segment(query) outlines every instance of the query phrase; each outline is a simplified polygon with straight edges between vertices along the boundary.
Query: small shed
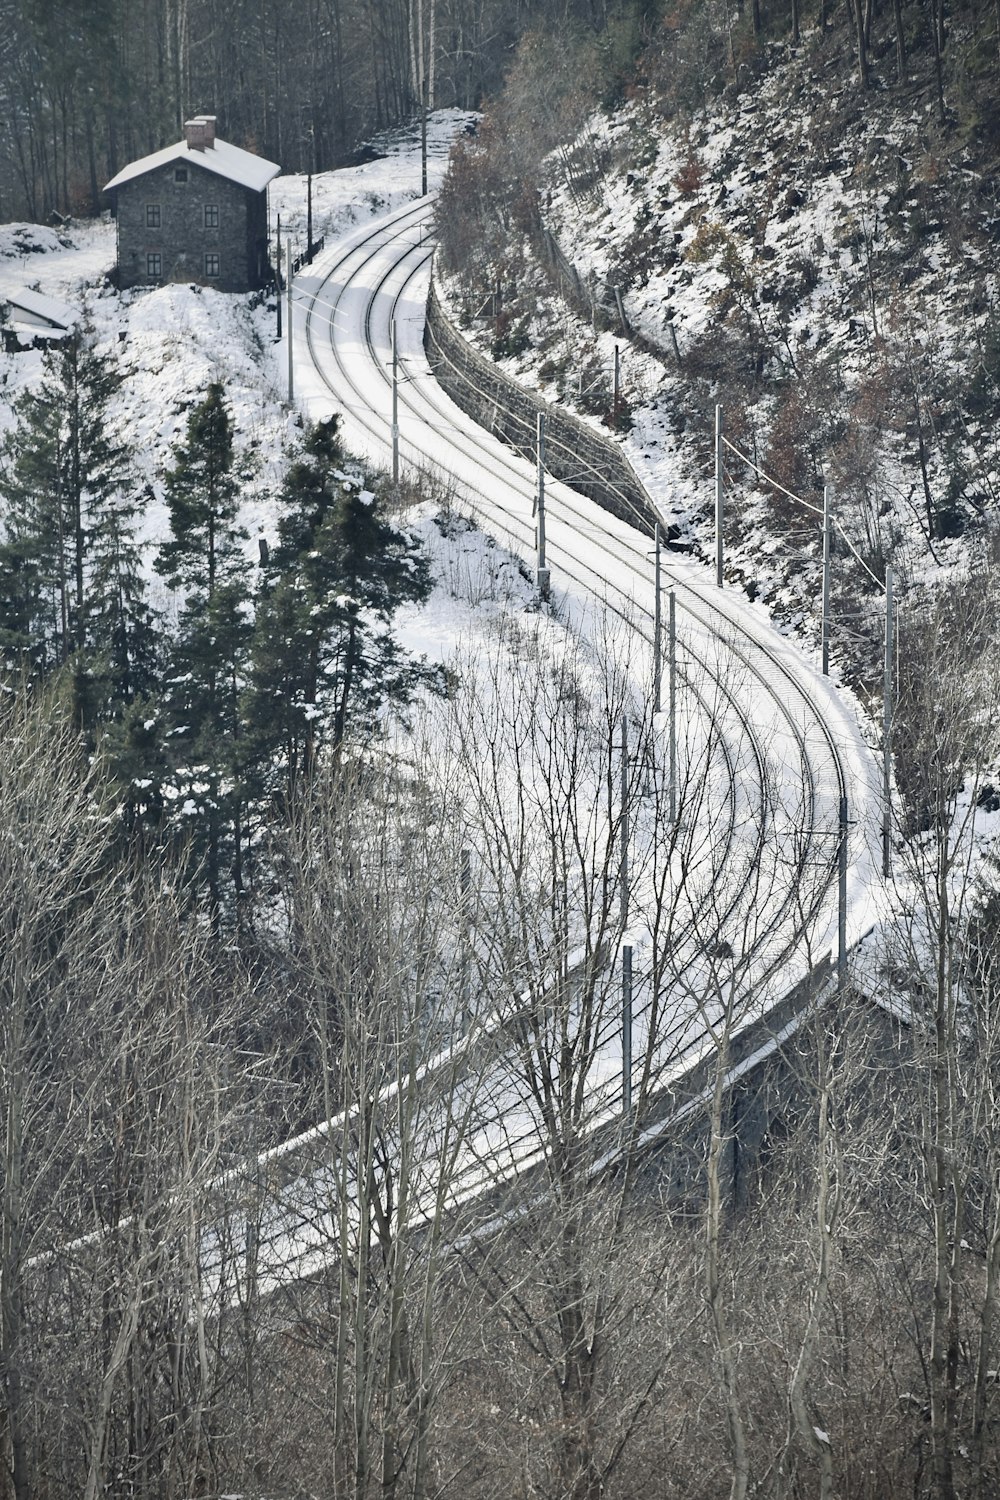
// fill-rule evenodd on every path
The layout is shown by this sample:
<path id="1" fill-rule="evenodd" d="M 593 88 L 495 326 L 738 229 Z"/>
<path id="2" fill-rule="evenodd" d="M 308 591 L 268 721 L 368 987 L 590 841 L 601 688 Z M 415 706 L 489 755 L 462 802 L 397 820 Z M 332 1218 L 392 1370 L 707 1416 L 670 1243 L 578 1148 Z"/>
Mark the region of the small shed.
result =
<path id="1" fill-rule="evenodd" d="M 217 137 L 215 116 L 201 115 L 186 122 L 184 140 L 125 166 L 104 188 L 113 200 L 117 222 L 119 286 L 157 286 L 169 282 L 195 282 L 233 293 L 256 289 L 269 280 L 267 186 L 280 170 L 279 166 Z"/>
<path id="2" fill-rule="evenodd" d="M 4 347 L 8 352 L 43 347 L 65 339 L 76 327 L 79 321 L 79 312 L 71 306 L 36 291 L 25 289 L 0 293 L 0 322 Z"/>

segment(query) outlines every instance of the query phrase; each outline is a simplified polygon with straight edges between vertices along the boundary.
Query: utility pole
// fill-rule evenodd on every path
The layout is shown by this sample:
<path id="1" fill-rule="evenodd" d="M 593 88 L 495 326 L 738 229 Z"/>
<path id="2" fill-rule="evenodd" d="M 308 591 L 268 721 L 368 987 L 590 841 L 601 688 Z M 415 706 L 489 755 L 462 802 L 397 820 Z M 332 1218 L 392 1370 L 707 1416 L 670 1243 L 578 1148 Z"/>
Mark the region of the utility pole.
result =
<path id="1" fill-rule="evenodd" d="M 431 68 L 434 60 L 434 0 L 431 4 L 429 48 L 425 43 L 424 14 L 424 0 L 416 0 L 416 36 L 413 35 L 413 9 L 411 3 L 410 16 L 411 55 L 415 66 L 415 84 L 419 94 L 421 129 L 421 196 L 426 196 L 428 190 L 427 173 L 427 139 L 428 87 L 428 52 Z"/>
<path id="2" fill-rule="evenodd" d="M 423 57 L 421 60 L 421 196 L 426 196 L 428 191 L 427 134 L 427 117 L 428 113 L 427 90 L 427 78 L 424 70 Z"/>
<path id="3" fill-rule="evenodd" d="M 394 487 L 398 488 L 399 480 L 399 433 L 398 410 L 398 374 L 397 329 L 396 321 L 394 317 L 391 326 L 392 401 L 391 431 L 392 447 L 392 477 Z"/>
<path id="4" fill-rule="evenodd" d="M 307 171 L 307 252 L 306 256 L 307 262 L 311 265 L 313 258 L 313 226 L 312 203 L 312 170 Z"/>
<path id="5" fill-rule="evenodd" d="M 293 352 L 293 313 L 292 309 L 293 285 L 293 267 L 292 246 L 289 240 L 288 248 L 287 303 L 287 357 L 288 401 L 290 407 L 294 401 Z"/>
<path id="6" fill-rule="evenodd" d="M 883 877 L 888 878 L 891 872 L 891 751 L 893 675 L 892 671 L 893 649 L 893 571 L 891 562 L 887 562 L 885 573 L 885 618 L 883 688 L 883 846 L 882 870 Z"/>
<path id="7" fill-rule="evenodd" d="M 276 248 L 277 260 L 276 285 L 276 338 L 279 342 L 282 337 L 282 253 L 280 214 L 277 214 L 277 244 Z"/>
<path id="8" fill-rule="evenodd" d="M 677 818 L 677 737 L 676 714 L 676 625 L 675 592 L 671 588 L 668 597 L 668 691 L 669 713 L 669 815 L 671 825 L 675 825 Z"/>
<path id="9" fill-rule="evenodd" d="M 716 580 L 718 588 L 723 586 L 723 477 L 723 408 L 718 404 L 715 409 L 715 524 L 716 556 Z"/>
<path id="10" fill-rule="evenodd" d="M 537 546 L 536 579 L 539 596 L 544 601 L 548 601 L 550 589 L 550 576 L 546 561 L 545 512 L 545 416 L 540 411 L 537 415 L 536 431 L 537 488 L 536 495 L 536 508 L 537 514 L 536 537 Z"/>
<path id="11" fill-rule="evenodd" d="M 620 402 L 620 349 L 617 343 L 614 347 L 613 399 L 613 407 L 612 418 L 614 431 L 618 431 Z"/>
<path id="12" fill-rule="evenodd" d="M 623 1114 L 627 1116 L 631 1113 L 632 1101 L 631 1081 L 632 1063 L 632 948 L 629 944 L 622 947 L 622 1100 Z"/>
<path id="13" fill-rule="evenodd" d="M 830 607 L 830 565 L 831 543 L 831 504 L 830 487 L 824 484 L 823 499 L 823 553 L 822 576 L 821 666 L 823 675 L 829 675 Z"/>

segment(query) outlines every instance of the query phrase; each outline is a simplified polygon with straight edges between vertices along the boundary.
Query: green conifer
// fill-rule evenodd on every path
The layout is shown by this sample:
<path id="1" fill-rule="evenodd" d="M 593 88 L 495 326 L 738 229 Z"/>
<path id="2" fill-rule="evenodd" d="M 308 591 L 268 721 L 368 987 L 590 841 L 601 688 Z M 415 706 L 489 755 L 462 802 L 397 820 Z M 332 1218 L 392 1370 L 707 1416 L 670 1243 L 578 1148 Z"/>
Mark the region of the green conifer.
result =
<path id="1" fill-rule="evenodd" d="M 148 607 L 135 528 L 137 513 L 144 499 L 129 446 L 114 435 L 109 409 L 119 383 L 113 360 L 98 352 L 93 330 L 86 326 L 46 357 L 42 382 L 15 403 L 15 426 L 0 448 L 0 495 L 3 501 L 3 536 L 0 545 L 0 652 L 31 672 L 45 673 L 72 661 L 72 675 L 82 686 L 78 709 L 87 721 L 110 716 L 147 686 L 153 664 L 154 623 Z"/>
<path id="2" fill-rule="evenodd" d="M 213 921 L 221 921 L 223 860 L 229 859 L 237 896 L 242 889 L 242 837 L 243 795 L 240 774 L 242 754 L 239 708 L 252 627 L 242 545 L 247 536 L 237 519 L 242 473 L 235 460 L 232 424 L 221 385 L 214 383 L 189 417 L 184 441 L 174 451 L 175 462 L 165 481 L 172 533 L 153 564 L 173 588 L 184 592 L 162 696 L 162 740 L 169 769 L 162 797 L 175 822 L 188 827 L 194 844 L 203 854 Z"/>
<path id="3" fill-rule="evenodd" d="M 405 602 L 420 602 L 430 590 L 430 574 L 425 560 L 410 536 L 387 521 L 379 498 L 344 471 L 335 417 L 313 427 L 307 434 L 300 457 L 290 466 L 281 495 L 283 511 L 266 584 L 258 603 L 251 686 L 246 705 L 251 753 L 260 781 L 273 783 L 280 764 L 292 790 L 299 775 L 310 776 L 322 740 L 336 750 L 353 722 L 371 723 L 374 711 L 386 700 L 406 703 L 419 683 L 438 684 L 439 674 L 407 656 L 393 640 L 389 626 L 394 612 Z"/>

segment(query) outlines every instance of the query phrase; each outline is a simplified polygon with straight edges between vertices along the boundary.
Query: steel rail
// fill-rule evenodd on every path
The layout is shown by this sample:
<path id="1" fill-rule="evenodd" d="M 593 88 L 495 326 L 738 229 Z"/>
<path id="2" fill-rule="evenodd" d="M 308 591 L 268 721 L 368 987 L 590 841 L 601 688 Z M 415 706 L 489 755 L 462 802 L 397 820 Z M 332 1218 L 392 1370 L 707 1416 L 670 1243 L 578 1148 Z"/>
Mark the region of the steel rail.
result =
<path id="1" fill-rule="evenodd" d="M 755 651 L 768 660 L 771 670 L 776 668 L 782 679 L 781 691 L 775 692 L 771 683 L 770 692 L 781 717 L 799 745 L 804 782 L 809 786 L 809 805 L 804 811 L 804 820 L 809 830 L 815 830 L 817 813 L 815 794 L 816 778 L 807 739 L 807 731 L 801 728 L 785 700 L 789 687 L 802 705 L 811 710 L 812 706 L 794 675 L 762 643 L 754 642 Z M 431 251 L 421 245 L 415 257 L 412 246 L 404 243 L 395 262 L 384 271 L 369 290 L 365 318 L 366 345 L 370 359 L 385 383 L 390 383 L 372 331 L 373 311 L 389 280 L 398 276 L 401 268 L 407 272 L 405 278 L 391 299 L 389 317 L 391 321 L 410 281 L 422 268 Z M 814 718 L 825 738 L 838 788 L 838 799 L 846 794 L 847 779 L 840 761 L 835 740 L 820 718 Z M 624 549 L 616 533 L 605 538 L 605 548 L 630 564 L 635 574 L 641 574 L 643 558 L 634 547 Z M 361 393 L 337 347 L 335 338 L 331 336 L 330 343 L 342 377 L 360 400 Z M 745 668 L 761 682 L 766 679 L 758 661 L 753 659 L 748 648 L 744 647 L 734 652 Z M 424 398 L 439 419 L 438 434 L 443 434 L 445 422 L 450 425 L 449 413 L 433 395 L 425 391 Z M 811 832 L 799 857 L 799 873 L 816 860 L 815 837 Z M 696 598 L 703 607 L 704 603 L 685 578 L 674 575 L 668 562 L 666 572 L 690 599 Z M 377 247 L 367 251 L 361 263 L 362 269 L 371 264 L 381 252 L 382 225 L 377 233 L 365 242 L 370 245 L 372 238 L 378 241 Z M 509 460 L 504 467 L 513 487 L 524 488 L 524 472 Z M 711 630 L 717 623 L 692 604 L 687 606 L 687 613 L 703 627 Z M 592 572 L 589 577 L 580 577 L 580 558 L 571 553 L 574 566 L 568 571 L 573 580 L 593 589 Z M 372 413 L 365 425 L 371 434 L 384 442 L 377 418 Z M 491 472 L 496 473 L 497 460 L 495 452 L 491 450 L 488 455 Z M 475 434 L 471 431 L 465 434 L 465 446 L 476 445 Z M 311 328 L 309 334 L 310 347 L 317 365 L 315 340 Z M 748 715 L 742 715 L 749 734 L 753 733 Z M 507 516 L 507 525 L 516 525 L 519 517 Z M 331 381 L 324 375 L 324 381 L 337 393 Z M 520 527 L 523 537 L 527 527 L 522 520 Z M 641 633 L 649 640 L 648 631 L 639 627 Z M 345 259 L 360 247 L 355 246 Z M 633 617 L 630 622 L 634 627 L 637 623 Z M 795 899 L 790 891 L 789 902 Z M 556 485 L 552 494 L 559 493 Z M 609 598 L 610 607 L 616 608 Z M 590 470 L 598 478 L 596 470 Z"/>
<path id="2" fill-rule="evenodd" d="M 718 713 L 720 699 L 730 706 L 749 751 L 755 771 L 754 782 L 760 789 L 760 804 L 755 821 L 756 839 L 751 845 L 745 839 L 738 849 L 742 869 L 750 873 L 762 859 L 766 843 L 769 810 L 767 760 L 764 746 L 750 718 L 741 710 L 737 694 L 728 682 L 690 642 L 684 648 L 713 686 L 713 700 L 710 704 L 702 687 L 688 679 L 688 687 L 706 712 Z M 739 774 L 747 759 L 722 736 L 717 742 L 725 759 L 729 785 L 729 820 L 724 840 L 715 842 L 716 873 L 713 885 L 720 884 L 720 872 L 730 867 L 737 844 L 737 786 L 746 791 L 746 777 Z M 328 351 L 336 363 L 340 377 L 338 388 L 326 373 L 316 339 L 316 330 L 307 313 L 307 339 L 317 372 L 335 399 L 347 388 L 357 411 L 367 412 L 364 394 L 331 332 Z M 378 233 L 374 234 L 375 249 L 364 250 L 369 241 L 363 241 L 338 261 L 314 295 L 308 313 L 317 306 L 334 309 L 334 319 L 319 318 L 319 326 L 335 329 L 339 298 L 347 288 L 341 287 L 332 301 L 321 295 L 356 252 L 365 251 L 354 268 L 355 277 L 366 271 L 382 251 Z M 387 381 L 371 327 L 372 310 L 389 281 L 399 272 L 396 263 L 380 273 L 371 288 L 365 316 L 366 348 L 370 359 Z M 623 621 L 651 645 L 651 620 L 646 610 L 637 618 L 635 610 L 622 608 L 609 596 L 606 603 Z M 591 595 L 595 592 L 595 573 L 573 553 L 573 566 L 568 575 Z M 498 450 L 513 488 L 524 480 L 506 448 Z M 737 901 L 736 897 L 719 914 L 719 925 L 731 919 Z M 364 425 L 376 437 L 381 435 L 377 419 L 368 416 Z M 470 500 L 470 508 L 489 526 L 492 517 Z M 744 882 L 740 867 L 731 873 L 731 883 L 740 890 Z M 403 294 L 402 288 L 392 297 L 391 313 L 393 317 Z M 631 564 L 631 553 L 618 551 L 620 556 Z"/>

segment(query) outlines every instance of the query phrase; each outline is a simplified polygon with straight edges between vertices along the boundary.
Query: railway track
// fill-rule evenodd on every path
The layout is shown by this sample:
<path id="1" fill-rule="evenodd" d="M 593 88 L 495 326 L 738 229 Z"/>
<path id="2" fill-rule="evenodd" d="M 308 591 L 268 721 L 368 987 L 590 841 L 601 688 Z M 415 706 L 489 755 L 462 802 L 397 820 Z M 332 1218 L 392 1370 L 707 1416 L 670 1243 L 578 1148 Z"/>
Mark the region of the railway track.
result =
<path id="1" fill-rule="evenodd" d="M 683 693 L 693 745 L 711 748 L 712 778 L 723 801 L 700 876 L 721 933 L 739 933 L 743 946 L 732 956 L 748 1017 L 758 1022 L 802 976 L 804 949 L 814 956 L 835 946 L 838 850 L 841 799 L 851 808 L 848 940 L 869 927 L 879 839 L 878 781 L 854 716 L 832 688 L 752 609 L 712 586 L 696 565 L 667 558 L 663 585 L 674 588 L 683 624 Z M 534 559 L 534 468 L 472 423 L 440 390 L 430 373 L 421 342 L 432 251 L 427 200 L 418 200 L 323 256 L 296 284 L 295 339 L 308 356 L 295 371 L 300 401 L 312 419 L 337 410 L 349 445 L 384 466 L 392 452 L 392 325 L 397 333 L 399 454 L 402 468 L 432 473 L 447 482 L 479 523 L 527 560 Z M 462 1202 L 538 1161 L 542 1153 L 529 1096 L 509 1068 L 509 1044 L 497 1045 L 519 1003 L 511 996 L 506 1021 L 494 1019 L 412 1077 L 387 1084 L 394 1099 L 416 1086 L 458 1105 L 468 1128 L 459 1170 L 452 1170 L 451 1198 Z M 654 582 L 648 537 L 558 482 L 546 480 L 547 550 L 555 594 L 573 598 L 575 608 L 614 612 L 632 640 L 631 663 L 638 683 L 650 682 Z M 259 1221 L 253 1235 L 263 1280 L 305 1274 L 324 1252 L 337 1161 L 354 1130 L 350 1111 L 257 1161 Z M 712 1016 L 680 1007 L 660 1031 L 655 1066 L 663 1087 L 697 1067 L 712 1050 Z M 595 1130 L 610 1124 L 621 1107 L 621 1019 L 615 1006 L 607 1006 L 600 1028 L 590 1122 Z M 418 1216 L 440 1211 L 434 1174 L 443 1124 L 427 1106 L 427 1155 Z M 687 920 L 672 935 L 678 973 L 698 960 L 697 890 Z M 639 975 L 634 1002 L 639 1032 L 653 1002 L 648 976 Z M 491 1101 L 472 1124 L 472 1097 Z"/>
<path id="2" fill-rule="evenodd" d="M 400 358 L 400 452 L 402 464 L 446 476 L 481 523 L 501 535 L 522 557 L 534 557 L 534 469 L 463 416 L 431 379 L 420 341 L 433 244 L 428 240 L 428 204 L 422 199 L 340 247 L 301 288 L 300 324 L 318 385 L 315 395 L 343 413 L 350 442 L 383 464 L 391 450 L 391 325 L 396 324 Z M 665 585 L 674 587 L 686 628 L 685 650 L 688 686 L 704 707 L 727 705 L 728 774 L 743 777 L 749 764 L 760 789 L 759 820 L 775 822 L 768 835 L 798 849 L 798 872 L 821 860 L 836 832 L 839 800 L 847 795 L 852 809 L 855 886 L 869 885 L 873 833 L 877 826 L 877 782 L 852 713 L 795 652 L 749 610 L 710 585 L 695 565 L 665 562 Z M 637 641 L 637 670 L 648 672 L 652 638 L 653 567 L 647 538 L 558 482 L 547 481 L 547 550 L 555 587 L 580 591 L 621 616 Z M 788 790 L 786 826 L 780 824 L 781 788 Z M 724 863 L 731 863 L 735 848 L 728 838 L 720 852 Z M 790 913 L 787 899 L 774 913 L 776 926 Z M 761 843 L 751 845 L 747 865 L 759 862 Z"/>

